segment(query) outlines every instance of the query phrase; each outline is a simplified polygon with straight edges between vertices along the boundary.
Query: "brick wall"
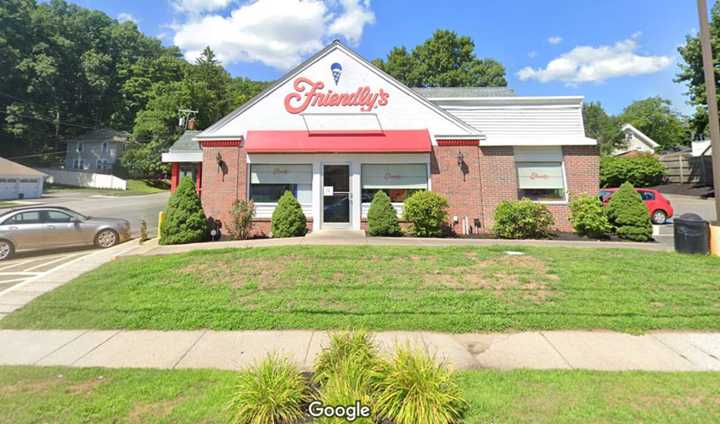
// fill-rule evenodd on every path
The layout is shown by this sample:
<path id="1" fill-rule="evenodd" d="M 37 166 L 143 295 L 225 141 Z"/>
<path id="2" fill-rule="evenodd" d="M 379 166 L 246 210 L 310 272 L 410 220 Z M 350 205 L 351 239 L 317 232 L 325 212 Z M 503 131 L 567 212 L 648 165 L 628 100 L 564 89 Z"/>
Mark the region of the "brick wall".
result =
<path id="1" fill-rule="evenodd" d="M 442 194 L 448 199 L 449 207 L 448 212 L 450 229 L 457 234 L 463 234 L 463 218 L 467 216 L 473 233 L 480 231 L 474 223 L 482 223 L 481 208 L 482 201 L 481 182 L 479 170 L 479 150 L 477 145 L 449 145 L 445 146 L 434 146 L 431 157 L 431 190 Z M 458 153 L 463 154 L 463 162 L 462 167 L 458 165 Z M 452 222 L 455 215 L 458 219 L 458 223 Z"/>
<path id="2" fill-rule="evenodd" d="M 221 142 L 203 142 L 203 149 L 202 186 L 201 199 L 206 216 L 218 219 L 223 223 L 222 233 L 227 233 L 226 223 L 230 221 L 230 212 L 233 204 L 236 200 L 246 198 L 246 180 L 247 176 L 246 153 L 239 143 Z M 219 153 L 222 159 L 222 165 L 219 167 L 217 159 Z"/>
<path id="3" fill-rule="evenodd" d="M 496 147 L 483 147 L 479 148 L 479 155 L 480 176 L 482 183 L 482 193 L 483 201 L 482 205 L 483 227 L 483 232 L 490 232 L 493 224 L 493 216 L 496 208 L 499 203 L 504 200 L 517 200 L 517 174 L 515 166 L 513 148 L 510 146 L 498 146 Z"/>
<path id="4" fill-rule="evenodd" d="M 597 146 L 563 146 L 563 153 L 569 198 L 584 193 L 592 195 L 597 195 L 599 188 L 599 151 Z M 569 222 L 569 209 L 568 205 L 547 205 L 555 217 L 557 229 L 561 231 L 572 231 L 572 227 Z"/>

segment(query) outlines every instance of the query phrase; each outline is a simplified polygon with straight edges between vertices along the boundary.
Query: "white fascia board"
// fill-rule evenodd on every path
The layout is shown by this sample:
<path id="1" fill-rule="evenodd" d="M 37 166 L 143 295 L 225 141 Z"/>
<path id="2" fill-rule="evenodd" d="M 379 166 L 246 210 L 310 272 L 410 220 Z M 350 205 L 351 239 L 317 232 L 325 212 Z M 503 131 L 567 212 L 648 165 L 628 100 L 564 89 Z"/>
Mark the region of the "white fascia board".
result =
<path id="1" fill-rule="evenodd" d="M 547 138 L 543 139 L 533 138 L 497 138 L 497 137 L 489 141 L 484 141 L 480 143 L 480 147 L 489 146 L 592 146 L 597 145 L 597 140 L 585 137 L 581 138 Z"/>
<path id="2" fill-rule="evenodd" d="M 511 97 L 475 97 L 429 98 L 428 100 L 441 105 L 464 104 L 470 104 L 478 106 L 520 106 L 524 105 L 529 106 L 554 105 L 581 106 L 584 98 L 584 96 L 513 96 Z"/>
<path id="3" fill-rule="evenodd" d="M 434 140 L 485 140 L 486 138 L 485 134 L 475 133 L 477 134 L 459 135 L 448 135 L 444 134 L 440 135 L 434 135 Z"/>
<path id="4" fill-rule="evenodd" d="M 202 162 L 202 152 L 185 152 L 181 153 L 175 152 L 171 152 L 167 153 L 162 153 L 161 161 L 165 163 L 180 162 Z"/>

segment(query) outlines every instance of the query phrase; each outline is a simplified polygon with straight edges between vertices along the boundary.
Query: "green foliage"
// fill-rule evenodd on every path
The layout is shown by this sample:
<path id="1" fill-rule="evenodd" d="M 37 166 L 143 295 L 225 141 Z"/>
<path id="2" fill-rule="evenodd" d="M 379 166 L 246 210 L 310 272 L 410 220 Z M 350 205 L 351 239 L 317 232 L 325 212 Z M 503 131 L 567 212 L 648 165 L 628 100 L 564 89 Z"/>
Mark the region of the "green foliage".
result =
<path id="1" fill-rule="evenodd" d="M 607 213 L 610 223 L 614 226 L 616 234 L 621 238 L 636 241 L 649 241 L 652 237 L 652 226 L 648 212 L 640 194 L 635 189 L 632 184 L 627 182 L 622 184 L 618 190 L 611 197 L 607 207 Z"/>
<path id="2" fill-rule="evenodd" d="M 230 224 L 231 226 L 230 231 L 234 238 L 238 240 L 245 240 L 250 238 L 253 223 L 252 221 L 255 216 L 255 203 L 251 200 L 240 199 L 234 202 L 231 212 L 232 220 Z"/>
<path id="3" fill-rule="evenodd" d="M 639 155 L 635 156 L 629 156 L 615 157 L 605 156 L 600 159 L 600 183 L 601 187 L 617 187 L 626 182 L 630 183 L 636 187 L 647 187 L 662 184 L 666 171 L 664 166 L 655 155 Z"/>
<path id="4" fill-rule="evenodd" d="M 378 353 L 376 348 L 369 333 L 363 330 L 335 333 L 330 336 L 330 345 L 322 351 L 315 360 L 315 373 L 313 379 L 321 385 L 325 383 L 336 370 L 341 363 L 350 359 L 366 368 L 373 368 L 378 359 Z"/>
<path id="5" fill-rule="evenodd" d="M 175 191 L 169 200 L 164 220 L 161 226 L 161 231 L 160 244 L 166 245 L 173 244 L 181 244 L 207 241 L 209 237 L 209 229 L 206 217 L 204 213 L 200 199 L 197 194 L 195 185 L 190 177 L 184 177 Z"/>
<path id="6" fill-rule="evenodd" d="M 688 103 L 696 108 L 694 116 L 690 120 L 690 129 L 697 137 L 708 133 L 707 101 L 701 49 L 699 38 L 697 32 L 685 36 L 685 44 L 677 48 L 682 60 L 679 64 L 679 70 L 674 81 L 678 83 L 684 83 L 687 87 Z M 717 53 L 720 49 L 720 3 L 716 2 L 712 7 L 710 14 L 710 23 L 709 27 L 712 50 L 717 58 Z M 720 93 L 720 78 L 715 78 L 716 88 Z"/>
<path id="7" fill-rule="evenodd" d="M 239 382 L 229 407 L 234 414 L 232 422 L 238 424 L 272 424 L 279 423 L 290 424 L 300 422 L 303 417 L 302 405 L 310 400 L 310 394 L 305 380 L 297 368 L 286 359 L 271 354 L 263 361 L 248 371 L 239 375 Z"/>
<path id="8" fill-rule="evenodd" d="M 297 199 L 293 196 L 291 192 L 287 191 L 280 198 L 272 216 L 271 232 L 273 238 L 292 237 L 305 235 L 307 231 L 307 221 L 300 204 Z"/>
<path id="9" fill-rule="evenodd" d="M 651 97 L 646 99 L 636 101 L 627 106 L 619 117 L 621 122 L 630 124 L 657 142 L 662 149 L 680 145 L 689 145 L 691 137 L 687 122 L 685 118 L 671 108 L 671 101 L 660 97 Z"/>
<path id="10" fill-rule="evenodd" d="M 584 236 L 592 238 L 607 238 L 612 231 L 612 227 L 609 222 L 602 204 L 598 197 L 586 194 L 582 194 L 574 197 L 570 203 L 570 222 L 575 230 L 580 236 Z"/>
<path id="11" fill-rule="evenodd" d="M 401 234 L 401 230 L 398 221 L 397 214 L 388 196 L 382 191 L 377 191 L 373 197 L 368 213 L 368 234 L 372 236 L 396 236 Z"/>
<path id="12" fill-rule="evenodd" d="M 147 224 L 145 220 L 142 220 L 140 226 L 140 241 L 141 243 L 148 240 L 149 239 L 148 234 L 147 228 Z"/>
<path id="13" fill-rule="evenodd" d="M 406 347 L 398 347 L 392 359 L 382 371 L 374 388 L 376 392 L 375 413 L 397 424 L 445 424 L 458 422 L 467 406 L 453 375 L 443 364 L 437 364 L 435 359 L 420 351 L 416 351 Z"/>
<path id="14" fill-rule="evenodd" d="M 337 363 L 319 391 L 319 399 L 323 405 L 336 406 L 344 406 L 353 405 L 358 401 L 365 406 L 372 405 L 372 390 L 371 383 L 375 374 L 373 369 L 369 367 L 353 354 Z M 350 421 L 343 417 L 324 418 L 317 418 L 316 422 L 321 423 L 343 424 Z M 371 417 L 362 417 L 354 419 L 353 423 L 366 424 L 372 424 L 376 422 Z"/>
<path id="15" fill-rule="evenodd" d="M 503 201 L 497 207 L 494 214 L 494 224 L 493 231 L 495 235 L 501 238 L 513 239 L 534 238 L 549 238 L 552 234 L 552 228 L 554 224 L 554 219 L 547 207 L 543 204 L 534 202 L 529 199 L 522 199 L 518 201 Z"/>
<path id="16" fill-rule="evenodd" d="M 597 140 L 602 154 L 609 154 L 616 148 L 621 146 L 624 140 L 624 136 L 621 130 L 621 126 L 618 118 L 608 115 L 607 113 L 599 102 L 584 103 L 582 112 L 585 131 L 586 136 Z"/>
<path id="17" fill-rule="evenodd" d="M 417 191 L 404 201 L 404 218 L 412 224 L 411 231 L 414 235 L 421 237 L 436 237 L 442 235 L 443 227 L 446 223 L 448 216 L 447 212 L 448 204 L 447 199 L 439 194 L 434 192 L 424 191 Z"/>
<path id="18" fill-rule="evenodd" d="M 460 36 L 455 32 L 447 30 L 436 30 L 431 38 L 414 48 L 409 54 L 404 47 L 396 47 L 392 49 L 386 60 L 377 59 L 372 62 L 380 68 L 408 86 L 415 87 L 469 87 L 506 86 L 505 69 L 500 63 L 492 59 L 480 59 L 475 54 L 475 44 L 469 36 Z"/>

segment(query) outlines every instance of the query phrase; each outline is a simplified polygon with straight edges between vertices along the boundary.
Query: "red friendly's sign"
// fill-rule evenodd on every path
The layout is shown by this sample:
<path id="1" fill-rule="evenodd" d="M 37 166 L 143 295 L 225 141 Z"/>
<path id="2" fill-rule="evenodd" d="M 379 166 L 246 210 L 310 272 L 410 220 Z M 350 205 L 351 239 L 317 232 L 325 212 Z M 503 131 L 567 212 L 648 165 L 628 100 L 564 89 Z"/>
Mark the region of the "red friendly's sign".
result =
<path id="1" fill-rule="evenodd" d="M 287 94 L 284 100 L 285 109 L 290 113 L 297 114 L 304 112 L 309 106 L 328 107 L 338 107 L 359 106 L 361 112 L 368 112 L 378 107 L 387 106 L 389 99 L 389 93 L 380 88 L 377 92 L 373 92 L 369 86 L 358 87 L 356 91 L 343 93 L 337 92 L 330 90 L 323 92 L 325 85 L 321 80 L 316 82 L 304 77 L 298 77 L 293 83 L 294 92 Z"/>

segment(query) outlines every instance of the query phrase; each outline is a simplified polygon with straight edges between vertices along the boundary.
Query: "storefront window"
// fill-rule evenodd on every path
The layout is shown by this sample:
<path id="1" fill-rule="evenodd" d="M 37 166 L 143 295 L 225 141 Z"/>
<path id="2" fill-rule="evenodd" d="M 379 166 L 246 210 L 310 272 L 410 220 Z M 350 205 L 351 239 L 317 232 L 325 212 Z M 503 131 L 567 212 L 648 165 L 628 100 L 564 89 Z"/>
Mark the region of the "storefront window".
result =
<path id="1" fill-rule="evenodd" d="M 394 203 L 401 203 L 416 191 L 427 190 L 427 164 L 363 164 L 361 172 L 362 174 L 362 203 L 370 203 L 375 193 L 379 191 L 385 192 Z"/>
<path id="2" fill-rule="evenodd" d="M 300 203 L 312 203 L 312 165 L 293 165 L 259 164 L 252 164 L 250 167 L 250 198 L 257 203 L 276 203 L 285 191 L 289 191 L 297 198 Z"/>
<path id="3" fill-rule="evenodd" d="M 566 201 L 566 192 L 561 149 L 557 147 L 540 147 L 536 148 L 515 148 L 515 157 L 518 179 L 518 197 L 539 201 Z"/>

